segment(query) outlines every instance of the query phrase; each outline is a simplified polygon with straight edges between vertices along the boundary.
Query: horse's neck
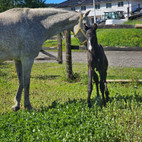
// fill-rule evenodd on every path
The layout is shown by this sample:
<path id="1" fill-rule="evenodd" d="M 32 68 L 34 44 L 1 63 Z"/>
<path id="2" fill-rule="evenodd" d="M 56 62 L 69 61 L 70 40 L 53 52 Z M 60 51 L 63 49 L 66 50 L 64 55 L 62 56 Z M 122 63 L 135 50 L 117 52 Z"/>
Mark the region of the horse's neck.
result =
<path id="1" fill-rule="evenodd" d="M 59 11 L 58 11 L 54 9 L 55 10 L 51 9 L 39 8 L 35 9 L 30 9 L 28 14 L 28 18 L 34 20 L 39 21 L 39 22 L 48 18 L 48 17 L 56 15 Z"/>
<path id="2" fill-rule="evenodd" d="M 96 48 L 98 48 L 98 44 L 97 35 L 95 35 L 94 40 L 94 44 Z M 95 34 L 96 34 L 96 33 L 95 32 Z"/>
<path id="3" fill-rule="evenodd" d="M 49 9 L 43 8 L 40 8 L 36 9 L 30 9 L 28 16 L 30 20 L 31 20 L 36 23 L 40 23 L 38 24 L 42 27 L 41 29 L 45 30 L 42 32 L 46 35 L 45 36 L 46 39 L 58 33 L 60 32 L 58 31 L 62 32 L 62 29 L 65 27 L 64 24 L 60 25 L 60 26 L 58 29 L 56 25 L 59 21 L 60 23 L 60 19 L 62 18 L 58 18 L 60 15 L 66 13 L 63 11 L 58 10 L 60 9 L 56 9 L 48 8 Z"/>

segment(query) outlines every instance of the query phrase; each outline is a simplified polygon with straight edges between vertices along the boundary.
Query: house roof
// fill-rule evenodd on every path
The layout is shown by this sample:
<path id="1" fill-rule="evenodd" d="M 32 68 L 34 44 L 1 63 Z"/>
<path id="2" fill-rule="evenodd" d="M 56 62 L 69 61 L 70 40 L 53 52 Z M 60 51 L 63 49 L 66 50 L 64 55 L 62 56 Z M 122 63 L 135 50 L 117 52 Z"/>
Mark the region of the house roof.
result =
<path id="1" fill-rule="evenodd" d="M 75 6 L 86 5 L 91 4 L 92 5 L 93 4 L 93 0 L 68 0 L 66 1 L 61 3 L 57 5 L 58 8 L 62 8 Z M 110 2 L 117 1 L 119 0 L 95 0 L 96 3 L 106 2 Z"/>

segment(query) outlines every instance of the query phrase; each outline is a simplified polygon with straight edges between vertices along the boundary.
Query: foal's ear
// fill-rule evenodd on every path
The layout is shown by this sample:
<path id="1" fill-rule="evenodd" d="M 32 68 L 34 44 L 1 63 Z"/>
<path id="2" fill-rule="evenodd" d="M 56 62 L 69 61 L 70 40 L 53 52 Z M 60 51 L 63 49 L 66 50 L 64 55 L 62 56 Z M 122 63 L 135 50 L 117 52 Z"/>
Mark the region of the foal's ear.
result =
<path id="1" fill-rule="evenodd" d="M 98 24 L 94 23 L 93 27 L 96 31 L 97 27 L 97 25 Z"/>
<path id="2" fill-rule="evenodd" d="M 86 32 L 88 29 L 89 29 L 87 25 L 86 27 L 86 24 L 83 24 L 83 27 Z"/>

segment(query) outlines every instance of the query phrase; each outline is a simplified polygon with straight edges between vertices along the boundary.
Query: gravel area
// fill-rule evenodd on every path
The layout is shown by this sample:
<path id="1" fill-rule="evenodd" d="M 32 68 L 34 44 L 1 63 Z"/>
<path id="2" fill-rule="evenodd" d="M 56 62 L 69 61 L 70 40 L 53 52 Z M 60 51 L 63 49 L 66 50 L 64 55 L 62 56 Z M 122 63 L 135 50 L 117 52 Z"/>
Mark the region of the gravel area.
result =
<path id="1" fill-rule="evenodd" d="M 142 67 L 142 51 L 105 51 L 107 58 L 108 58 L 109 66 L 113 66 L 116 67 L 114 66 L 127 67 Z M 83 52 L 72 52 L 72 62 L 75 63 L 87 63 L 86 53 L 85 51 Z M 38 56 L 35 60 L 35 62 L 43 63 L 44 62 L 56 62 L 58 61 L 54 60 L 51 59 L 47 56 L 41 53 L 40 52 Z M 55 56 L 57 56 L 57 52 L 49 51 L 47 51 L 51 54 Z M 63 62 L 65 62 L 65 52 L 63 52 Z"/>

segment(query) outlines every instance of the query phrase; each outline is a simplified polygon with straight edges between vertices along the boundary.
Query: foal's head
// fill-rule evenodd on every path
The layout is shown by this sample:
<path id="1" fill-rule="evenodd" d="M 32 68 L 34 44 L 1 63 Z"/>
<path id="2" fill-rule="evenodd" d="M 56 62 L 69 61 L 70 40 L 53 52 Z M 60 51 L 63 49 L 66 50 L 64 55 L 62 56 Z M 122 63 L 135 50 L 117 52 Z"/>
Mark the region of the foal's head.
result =
<path id="1" fill-rule="evenodd" d="M 92 25 L 89 27 L 85 25 L 87 24 L 84 24 L 84 28 L 86 32 L 87 44 L 88 50 L 91 51 L 96 50 L 94 48 L 98 45 L 97 38 L 96 34 L 97 24 Z"/>

